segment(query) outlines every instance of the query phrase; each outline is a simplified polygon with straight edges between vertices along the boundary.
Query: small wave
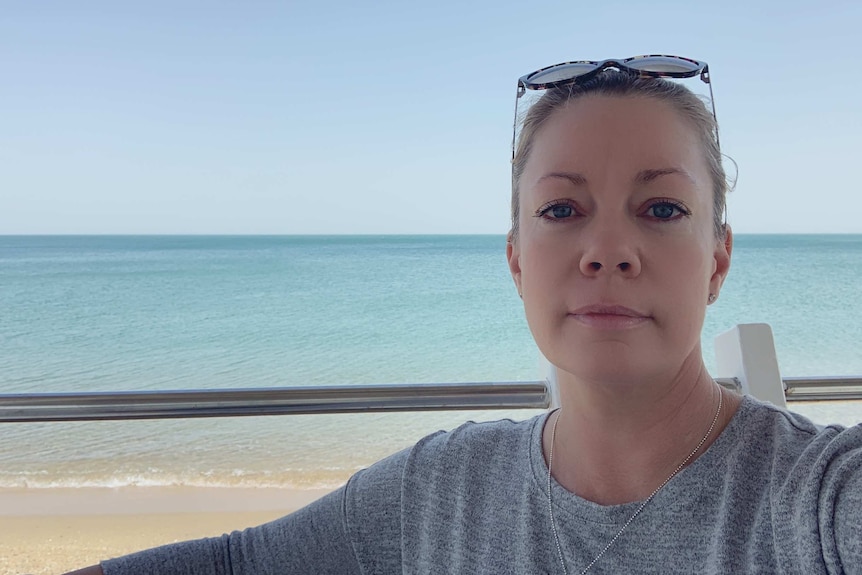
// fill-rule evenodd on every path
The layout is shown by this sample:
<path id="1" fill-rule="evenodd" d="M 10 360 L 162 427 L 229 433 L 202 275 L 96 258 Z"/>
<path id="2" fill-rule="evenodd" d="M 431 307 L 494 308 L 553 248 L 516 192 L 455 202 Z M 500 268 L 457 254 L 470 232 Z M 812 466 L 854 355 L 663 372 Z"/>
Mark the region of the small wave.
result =
<path id="1" fill-rule="evenodd" d="M 226 474 L 223 470 L 203 472 L 194 476 L 189 476 L 166 474 L 142 475 L 68 476 L 60 477 L 43 472 L 28 472 L 12 474 L 0 474 L 0 489 L 110 488 L 115 489 L 129 487 L 185 487 L 208 488 L 277 488 L 303 490 L 337 488 L 347 480 L 350 474 L 341 469 L 326 473 L 265 473 L 236 469 Z"/>

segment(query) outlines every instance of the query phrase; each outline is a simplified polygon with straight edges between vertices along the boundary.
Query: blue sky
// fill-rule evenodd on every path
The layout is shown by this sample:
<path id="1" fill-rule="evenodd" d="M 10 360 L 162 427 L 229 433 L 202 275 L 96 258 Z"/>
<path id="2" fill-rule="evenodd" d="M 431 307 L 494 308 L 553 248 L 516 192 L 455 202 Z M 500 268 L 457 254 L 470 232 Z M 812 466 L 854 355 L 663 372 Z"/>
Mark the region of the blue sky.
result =
<path id="1" fill-rule="evenodd" d="M 862 42 L 858 41 L 862 15 L 859 2 L 646 2 L 323 2 L 4 2 L 0 24 L 0 234 L 55 233 L 245 233 L 276 234 L 337 233 L 505 233 L 508 227 L 509 157 L 515 83 L 518 76 L 554 62 L 660 53 L 679 54 L 708 61 L 712 72 L 723 150 L 740 164 L 738 185 L 730 200 L 730 220 L 737 233 L 862 233 L 862 191 L 858 183 Z"/>

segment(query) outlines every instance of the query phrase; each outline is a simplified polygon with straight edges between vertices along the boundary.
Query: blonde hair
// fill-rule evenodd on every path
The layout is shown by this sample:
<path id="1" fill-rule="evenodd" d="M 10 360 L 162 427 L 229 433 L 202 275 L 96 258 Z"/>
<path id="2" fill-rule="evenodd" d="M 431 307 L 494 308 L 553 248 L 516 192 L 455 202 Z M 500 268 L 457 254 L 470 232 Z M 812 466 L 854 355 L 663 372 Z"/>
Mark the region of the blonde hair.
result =
<path id="1" fill-rule="evenodd" d="M 713 188 L 713 221 L 716 238 L 723 238 L 725 233 L 724 216 L 726 195 L 730 188 L 723 165 L 717 137 L 717 124 L 712 113 L 700 98 L 683 85 L 659 78 L 644 78 L 617 71 L 608 70 L 581 84 L 572 84 L 547 90 L 535 104 L 531 106 L 522 123 L 512 167 L 512 226 L 510 235 L 513 240 L 517 238 L 519 223 L 519 186 L 521 177 L 531 153 L 536 135 L 555 110 L 583 96 L 590 95 L 650 97 L 669 104 L 690 122 L 698 134 L 707 164 Z"/>

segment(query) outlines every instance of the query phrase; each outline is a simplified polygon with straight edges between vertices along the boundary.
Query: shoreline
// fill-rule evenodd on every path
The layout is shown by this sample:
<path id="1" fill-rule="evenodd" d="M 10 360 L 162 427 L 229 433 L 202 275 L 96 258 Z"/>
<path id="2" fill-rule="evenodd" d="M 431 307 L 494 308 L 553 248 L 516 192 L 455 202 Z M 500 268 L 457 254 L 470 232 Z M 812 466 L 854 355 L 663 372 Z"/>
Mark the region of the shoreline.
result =
<path id="1" fill-rule="evenodd" d="M 294 511 L 332 491 L 328 489 L 221 488 L 157 487 L 111 488 L 0 489 L 0 575 L 54 575 L 97 563 L 101 560 L 160 545 L 191 539 L 216 536 L 271 521 Z"/>

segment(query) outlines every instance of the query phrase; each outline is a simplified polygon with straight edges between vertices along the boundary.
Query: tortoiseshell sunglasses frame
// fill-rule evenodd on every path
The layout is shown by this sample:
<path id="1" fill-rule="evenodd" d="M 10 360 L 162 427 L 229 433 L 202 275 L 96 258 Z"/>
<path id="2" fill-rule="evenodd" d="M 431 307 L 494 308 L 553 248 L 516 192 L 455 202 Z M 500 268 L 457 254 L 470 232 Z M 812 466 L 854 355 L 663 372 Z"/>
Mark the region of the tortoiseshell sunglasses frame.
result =
<path id="1" fill-rule="evenodd" d="M 621 59 L 609 59 L 601 61 L 574 61 L 561 63 L 542 68 L 519 78 L 518 82 L 515 105 L 515 116 L 513 126 L 512 149 L 512 159 L 514 163 L 517 126 L 518 102 L 527 90 L 543 90 L 571 84 L 577 84 L 587 81 L 605 70 L 613 68 L 640 77 L 690 78 L 699 75 L 701 80 L 709 86 L 710 102 L 716 125 L 715 135 L 717 144 L 720 148 L 717 119 L 708 65 L 704 62 L 684 57 L 670 55 L 650 54 Z M 694 69 L 680 72 L 660 71 L 630 67 L 629 63 L 649 58 L 667 58 L 684 61 L 694 65 Z M 559 67 L 575 64 L 588 64 L 595 67 L 590 71 L 560 80 L 544 83 L 538 83 L 530 82 L 532 78 L 548 70 Z"/>

